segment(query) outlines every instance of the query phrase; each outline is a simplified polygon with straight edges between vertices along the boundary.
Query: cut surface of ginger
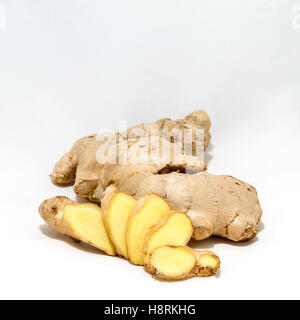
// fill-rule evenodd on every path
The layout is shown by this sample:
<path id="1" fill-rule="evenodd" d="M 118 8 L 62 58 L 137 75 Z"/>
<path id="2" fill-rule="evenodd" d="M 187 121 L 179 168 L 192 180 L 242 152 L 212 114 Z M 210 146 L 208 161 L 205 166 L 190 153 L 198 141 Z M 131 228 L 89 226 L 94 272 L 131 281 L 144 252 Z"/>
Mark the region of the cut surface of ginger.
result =
<path id="1" fill-rule="evenodd" d="M 190 276 L 197 262 L 196 257 L 192 250 L 186 247 L 181 247 L 163 246 L 152 251 L 147 265 L 146 266 L 147 271 L 155 277 L 159 279 L 173 280 L 177 280 L 184 279 Z"/>
<path id="2" fill-rule="evenodd" d="M 183 246 L 187 245 L 191 238 L 193 234 L 193 228 L 191 220 L 186 214 L 181 212 L 171 211 L 167 216 L 163 217 L 157 225 L 151 230 L 147 236 L 145 244 L 145 252 L 144 263 L 146 264 L 149 258 L 150 253 L 156 248 L 161 247 L 165 245 L 178 246 Z"/>
<path id="3" fill-rule="evenodd" d="M 178 246 L 171 246 L 167 245 L 155 249 L 151 252 L 148 260 L 145 266 L 146 271 L 151 274 L 157 279 L 166 280 L 181 280 L 188 279 L 192 277 L 209 277 L 216 274 L 220 267 L 220 260 L 212 251 L 197 251 L 188 247 Z"/>
<path id="4" fill-rule="evenodd" d="M 74 235 L 74 238 L 89 244 L 101 250 L 110 255 L 116 255 L 116 251 L 113 244 L 110 239 L 105 227 L 103 219 L 102 212 L 101 208 L 96 205 L 92 204 L 75 204 L 73 205 L 68 205 L 64 208 L 63 215 L 64 220 L 72 231 Z"/>
<path id="5" fill-rule="evenodd" d="M 108 205 L 108 209 L 105 209 L 105 220 L 107 229 L 111 239 L 119 255 L 128 258 L 128 255 L 126 241 L 126 229 L 129 216 L 133 208 L 137 201 L 131 196 L 123 193 L 118 192 L 113 195 Z"/>
<path id="6" fill-rule="evenodd" d="M 218 265 L 218 260 L 216 258 L 209 254 L 203 254 L 199 256 L 198 261 L 199 265 L 200 265 L 205 268 L 216 268 Z"/>
<path id="7" fill-rule="evenodd" d="M 137 202 L 130 215 L 127 226 L 126 235 L 126 241 L 128 253 L 128 257 L 131 262 L 136 265 L 144 265 L 144 253 L 145 241 L 147 236 L 149 232 L 160 220 L 164 216 L 170 211 L 170 207 L 166 201 L 159 196 L 155 195 L 151 195 L 141 199 Z"/>

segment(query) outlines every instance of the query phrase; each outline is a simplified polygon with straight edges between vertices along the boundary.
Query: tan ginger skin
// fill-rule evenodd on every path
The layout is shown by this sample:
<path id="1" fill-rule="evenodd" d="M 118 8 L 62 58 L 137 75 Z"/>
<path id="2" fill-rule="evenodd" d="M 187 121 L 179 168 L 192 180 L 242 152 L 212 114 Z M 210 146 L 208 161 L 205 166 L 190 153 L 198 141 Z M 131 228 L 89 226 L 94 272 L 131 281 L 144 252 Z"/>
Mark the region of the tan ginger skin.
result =
<path id="1" fill-rule="evenodd" d="M 64 221 L 63 217 L 63 213 L 64 209 L 67 205 L 71 205 L 76 204 L 76 202 L 66 197 L 61 196 L 49 199 L 48 199 L 43 202 L 39 208 L 39 212 L 41 216 L 48 224 L 51 227 L 61 234 L 68 236 L 73 239 L 80 241 L 77 239 L 75 239 L 73 230 L 71 230 L 68 224 Z"/>
<path id="2" fill-rule="evenodd" d="M 87 198 L 94 201 L 101 202 L 104 192 L 108 186 L 114 185 L 122 192 L 128 193 L 138 199 L 146 194 L 157 194 L 165 198 L 173 209 L 188 214 L 192 221 L 194 229 L 193 237 L 197 240 L 206 239 L 213 235 L 220 236 L 235 241 L 242 241 L 254 238 L 258 232 L 257 226 L 262 216 L 262 211 L 255 188 L 248 184 L 232 177 L 212 175 L 206 172 L 206 165 L 192 154 L 185 156 L 180 166 L 172 163 L 165 165 L 159 165 L 153 162 L 147 165 L 113 164 L 100 165 L 97 161 L 97 150 L 100 144 L 95 135 L 77 141 L 70 152 L 65 155 L 55 166 L 52 175 L 53 182 L 57 184 L 69 184 L 74 183 L 74 189 L 78 197 Z M 148 130 L 152 128 L 165 129 L 205 129 L 204 150 L 208 147 L 210 139 L 209 131 L 211 123 L 208 115 L 202 111 L 196 111 L 182 120 L 163 119 L 151 124 L 143 124 L 128 130 L 129 138 L 136 138 L 132 130 L 139 128 Z M 131 148 L 136 147 L 146 156 L 149 152 L 140 141 L 131 143 Z M 187 170 L 191 170 L 195 174 L 183 174 Z M 175 142 L 180 137 L 173 137 Z"/>
<path id="3" fill-rule="evenodd" d="M 169 174 L 155 175 L 147 173 L 134 176 L 118 185 L 120 191 L 127 193 L 139 198 L 146 194 L 154 193 L 163 196 L 174 210 L 187 213 L 193 222 L 194 232 L 193 238 L 197 240 L 207 239 L 211 236 L 220 236 L 235 241 L 242 241 L 254 238 L 258 232 L 257 226 L 262 216 L 262 211 L 255 188 L 248 184 L 232 177 L 226 176 L 213 175 L 206 172 L 201 172 L 193 175 L 189 175 L 173 172 Z"/>
<path id="4" fill-rule="evenodd" d="M 102 177 L 103 166 L 98 164 L 97 157 L 97 151 L 103 142 L 97 140 L 96 134 L 78 140 L 67 154 L 63 156 L 55 166 L 52 175 L 52 181 L 57 184 L 63 185 L 74 184 L 74 190 L 79 196 L 87 198 L 93 198 L 93 193 L 99 185 L 99 181 Z M 161 137 L 169 139 L 170 132 L 174 129 L 179 129 L 181 134 L 172 137 L 173 142 L 182 138 L 182 131 L 185 129 L 204 129 L 204 144 L 203 149 L 206 150 L 209 144 L 211 136 L 209 132 L 211 125 L 209 116 L 203 111 L 195 111 L 183 119 L 178 120 L 162 119 L 154 123 L 142 124 L 128 129 L 127 134 L 128 141 L 135 138 L 143 138 L 143 135 L 150 134 L 151 129 L 158 130 L 163 136 Z M 137 171 L 143 172 L 148 171 L 156 174 L 166 166 L 150 164 L 149 166 L 142 165 L 138 166 L 134 165 Z M 206 169 L 205 165 L 200 161 L 202 167 L 198 170 Z M 139 136 L 136 135 L 138 132 Z"/>
<path id="5" fill-rule="evenodd" d="M 104 225 L 102 209 L 95 204 L 87 203 L 79 203 L 71 200 L 65 197 L 56 197 L 44 201 L 39 208 L 39 212 L 42 218 L 54 229 L 58 232 L 69 237 L 76 242 L 84 242 L 101 250 L 107 254 L 115 257 L 117 253 Z"/>

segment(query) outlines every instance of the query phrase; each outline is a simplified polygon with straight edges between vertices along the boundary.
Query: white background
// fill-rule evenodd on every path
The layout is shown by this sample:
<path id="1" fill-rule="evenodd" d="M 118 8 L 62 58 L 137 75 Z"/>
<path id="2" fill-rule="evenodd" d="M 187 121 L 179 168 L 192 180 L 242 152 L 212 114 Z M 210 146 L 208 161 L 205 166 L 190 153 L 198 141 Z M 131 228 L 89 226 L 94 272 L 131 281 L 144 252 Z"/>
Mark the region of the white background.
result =
<path id="1" fill-rule="evenodd" d="M 7 17 L 0 30 L 0 195 L 0 298 L 55 299 L 251 299 L 300 298 L 299 290 L 300 174 L 299 166 L 300 158 L 300 1 L 278 0 L 225 1 L 131 0 L 83 1 L 67 0 L 37 1 L 0 0 L 0 6 Z M 218 238 L 192 243 L 194 247 L 211 249 L 219 255 L 223 263 L 219 277 L 206 279 L 196 278 L 187 281 L 170 283 L 155 281 L 139 267 L 134 267 L 124 260 L 106 256 L 89 247 L 75 244 L 48 228 L 38 215 L 38 206 L 45 198 L 60 195 L 74 196 L 71 188 L 60 188 L 51 184 L 49 175 L 55 162 L 68 150 L 76 139 L 104 128 L 118 129 L 119 120 L 127 120 L 130 125 L 165 117 L 180 118 L 198 108 L 204 108 L 212 118 L 212 146 L 207 157 L 210 172 L 235 176 L 253 184 L 258 190 L 264 214 L 258 238 L 247 243 L 235 244 Z"/>

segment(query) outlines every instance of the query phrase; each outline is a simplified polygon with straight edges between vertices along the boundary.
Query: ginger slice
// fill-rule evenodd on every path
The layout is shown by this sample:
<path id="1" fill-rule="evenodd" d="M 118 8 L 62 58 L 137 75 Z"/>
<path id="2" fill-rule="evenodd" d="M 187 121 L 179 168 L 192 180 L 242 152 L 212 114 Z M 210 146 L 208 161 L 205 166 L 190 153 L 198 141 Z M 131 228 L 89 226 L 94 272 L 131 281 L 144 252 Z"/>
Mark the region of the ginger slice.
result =
<path id="1" fill-rule="evenodd" d="M 77 204 L 75 205 L 69 205 L 65 208 L 63 218 L 69 225 L 73 231 L 77 236 L 78 240 L 85 242 L 103 251 L 110 255 L 115 255 L 116 253 L 115 249 L 109 237 L 104 224 L 101 208 L 96 205 L 92 204 Z"/>
<path id="2" fill-rule="evenodd" d="M 156 279 L 167 280 L 181 280 L 186 279 L 192 277 L 193 271 L 195 269 L 197 262 L 197 258 L 194 252 L 189 248 L 180 246 L 176 247 L 172 246 L 163 246 L 153 250 L 151 253 L 147 263 L 145 266 L 148 273 L 152 274 Z"/>
<path id="3" fill-rule="evenodd" d="M 113 244 L 110 239 L 105 227 L 101 208 L 94 204 L 81 204 L 64 197 L 57 197 L 44 201 L 39 210 L 42 217 L 47 223 L 57 231 L 72 238 L 73 239 L 81 241 L 91 245 L 99 249 L 112 256 L 116 255 L 116 251 Z"/>
<path id="4" fill-rule="evenodd" d="M 119 255 L 124 257 L 128 260 L 128 255 L 126 241 L 126 229 L 129 216 L 133 208 L 137 201 L 131 196 L 124 193 L 119 192 L 114 186 L 110 186 L 105 192 L 105 195 L 102 201 L 102 208 L 104 215 L 104 220 L 106 228 L 113 243 Z"/>
<path id="5" fill-rule="evenodd" d="M 141 199 L 137 202 L 130 215 L 127 226 L 126 233 L 126 241 L 128 252 L 128 257 L 131 263 L 138 265 L 144 265 L 144 251 L 145 241 L 147 236 L 149 232 L 160 220 L 160 219 L 170 211 L 170 207 L 166 201 L 159 196 L 155 195 L 150 195 Z"/>
<path id="6" fill-rule="evenodd" d="M 150 254 L 154 249 L 165 245 L 180 246 L 186 246 L 190 240 L 193 234 L 193 228 L 191 220 L 185 213 L 178 212 L 174 211 L 170 211 L 168 215 L 162 218 L 160 222 L 151 230 L 147 236 L 145 244 L 145 251 L 144 264 L 147 264 L 148 259 Z"/>
<path id="7" fill-rule="evenodd" d="M 196 251 L 187 247 L 179 246 L 163 246 L 152 250 L 145 268 L 148 273 L 152 274 L 154 278 L 161 280 L 182 280 L 194 277 L 207 277 L 216 274 L 220 266 L 219 258 L 213 253 L 209 251 Z"/>
<path id="8" fill-rule="evenodd" d="M 207 250 L 203 251 L 200 251 L 194 250 L 194 252 L 197 258 L 197 264 L 195 270 L 194 269 L 195 276 L 202 277 L 208 277 L 212 276 L 216 274 L 220 267 L 220 260 L 218 256 L 212 252 Z"/>

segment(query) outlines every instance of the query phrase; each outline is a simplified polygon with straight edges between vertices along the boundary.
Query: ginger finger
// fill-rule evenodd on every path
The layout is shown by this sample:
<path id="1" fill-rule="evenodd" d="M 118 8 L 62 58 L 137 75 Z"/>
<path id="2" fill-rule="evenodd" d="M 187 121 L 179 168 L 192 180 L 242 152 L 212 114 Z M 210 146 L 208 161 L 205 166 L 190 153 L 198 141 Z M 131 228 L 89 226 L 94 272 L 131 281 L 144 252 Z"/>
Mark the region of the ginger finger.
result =
<path id="1" fill-rule="evenodd" d="M 43 202 L 39 209 L 41 217 L 53 228 L 60 233 L 93 246 L 112 256 L 116 255 L 116 251 L 109 237 L 104 224 L 101 208 L 94 204 L 81 204 L 64 197 L 57 197 L 55 198 L 49 199 Z"/>

